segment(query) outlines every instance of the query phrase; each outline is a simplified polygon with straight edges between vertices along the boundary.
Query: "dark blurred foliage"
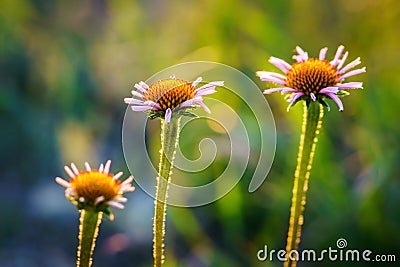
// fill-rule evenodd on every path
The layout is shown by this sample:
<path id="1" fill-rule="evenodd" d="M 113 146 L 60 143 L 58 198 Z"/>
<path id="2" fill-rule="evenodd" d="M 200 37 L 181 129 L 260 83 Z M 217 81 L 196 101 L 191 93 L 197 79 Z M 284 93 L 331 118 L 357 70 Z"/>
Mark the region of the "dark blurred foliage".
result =
<path id="1" fill-rule="evenodd" d="M 159 70 L 178 63 L 194 60 L 215 61 L 230 65 L 244 72 L 263 89 L 267 86 L 255 77 L 255 71 L 274 69 L 266 60 L 272 55 L 289 60 L 296 45 L 300 45 L 315 56 L 321 47 L 328 46 L 331 57 L 339 44 L 344 44 L 350 52 L 350 59 L 360 56 L 368 72 L 352 80 L 363 80 L 365 89 L 356 91 L 344 99 L 345 110 L 342 114 L 335 109 L 326 114 L 311 177 L 301 247 L 320 250 L 335 245 L 338 238 L 347 238 L 349 248 L 370 249 L 375 253 L 396 254 L 397 264 L 387 263 L 383 266 L 398 266 L 400 246 L 400 129 L 398 116 L 400 95 L 400 32 L 399 28 L 400 8 L 398 0 L 350 0 L 328 1 L 307 0 L 279 1 L 211 1 L 111 1 L 97 0 L 83 1 L 3 0 L 0 4 L 0 206 L 0 266 L 74 266 L 78 226 L 78 214 L 74 206 L 65 199 L 62 188 L 54 183 L 54 176 L 65 176 L 61 166 L 74 161 L 82 168 L 84 160 L 96 164 L 113 159 L 112 170 L 122 170 L 128 173 L 123 156 L 121 142 L 121 127 L 126 106 L 121 100 L 128 95 L 134 82 L 146 79 Z M 286 102 L 279 95 L 267 97 L 275 117 L 278 139 L 275 161 L 267 180 L 255 193 L 247 193 L 250 177 L 246 177 L 226 196 L 217 202 L 198 208 L 168 208 L 166 266 L 281 266 L 279 262 L 259 262 L 255 253 L 265 245 L 277 250 L 285 246 L 291 192 L 301 120 L 301 108 L 297 107 L 286 114 Z M 116 212 L 116 220 L 102 222 L 94 257 L 94 266 L 152 266 L 152 228 L 153 200 L 139 189 L 130 195 L 126 210 Z M 366 266 L 365 262 L 337 262 L 324 262 L 323 266 Z M 298 266 L 321 266 L 321 263 L 302 263 Z"/>

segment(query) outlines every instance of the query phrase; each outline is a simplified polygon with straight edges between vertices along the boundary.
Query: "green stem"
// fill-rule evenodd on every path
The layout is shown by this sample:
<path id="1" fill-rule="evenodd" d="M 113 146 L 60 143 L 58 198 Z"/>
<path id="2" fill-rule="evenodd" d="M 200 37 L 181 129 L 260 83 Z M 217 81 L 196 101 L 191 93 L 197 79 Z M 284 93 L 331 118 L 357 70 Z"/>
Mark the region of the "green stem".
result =
<path id="1" fill-rule="evenodd" d="M 97 212 L 93 210 L 87 210 L 83 209 L 81 211 L 79 231 L 79 245 L 77 255 L 78 259 L 77 260 L 77 267 L 90 267 L 92 263 L 92 257 L 95 245 L 95 241 L 98 234 L 99 225 L 100 225 L 102 217 L 102 212 Z"/>
<path id="2" fill-rule="evenodd" d="M 297 160 L 296 170 L 294 176 L 294 180 L 292 201 L 290 213 L 289 227 L 287 240 L 286 253 L 287 260 L 284 265 L 286 267 L 296 267 L 297 261 L 290 260 L 289 255 L 290 251 L 297 250 L 300 242 L 301 233 L 301 229 L 303 222 L 303 213 L 306 202 L 306 194 L 308 187 L 308 183 L 314 155 L 316 144 L 318 140 L 317 137 L 322 124 L 323 112 L 323 107 L 318 103 L 312 101 L 307 109 L 306 103 L 304 103 L 304 108 L 302 130 Z M 296 256 L 294 253 L 291 258 Z"/>
<path id="3" fill-rule="evenodd" d="M 167 203 L 166 205 L 168 186 L 171 179 L 174 158 L 177 145 L 178 144 L 180 119 L 172 119 L 169 124 L 166 124 L 164 119 L 161 123 L 161 147 L 160 152 L 159 173 L 157 179 L 155 209 L 154 221 L 153 225 L 154 237 L 153 255 L 154 259 L 154 267 L 162 266 L 164 259 L 164 246 L 163 242 L 165 233 L 165 222 Z"/>

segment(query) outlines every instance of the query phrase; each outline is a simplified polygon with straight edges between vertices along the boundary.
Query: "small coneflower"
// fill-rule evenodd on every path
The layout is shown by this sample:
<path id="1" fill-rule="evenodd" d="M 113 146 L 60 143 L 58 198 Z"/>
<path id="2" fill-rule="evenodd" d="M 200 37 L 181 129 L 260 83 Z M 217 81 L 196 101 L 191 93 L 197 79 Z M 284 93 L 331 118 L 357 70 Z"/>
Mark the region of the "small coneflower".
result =
<path id="1" fill-rule="evenodd" d="M 338 48 L 333 60 L 329 61 L 325 59 L 327 48 L 321 48 L 318 58 L 309 58 L 308 53 L 303 51 L 299 46 L 296 47 L 297 55 L 292 56 L 295 61 L 292 65 L 281 59 L 274 57 L 270 57 L 269 61 L 286 74 L 284 75 L 275 72 L 259 71 L 257 73 L 261 80 L 274 83 L 283 86 L 283 87 L 269 89 L 264 91 L 264 95 L 276 92 L 280 92 L 283 94 L 292 94 L 288 101 L 290 104 L 288 109 L 300 100 L 305 100 L 308 104 L 312 101 L 317 101 L 325 106 L 329 107 L 325 101 L 326 97 L 332 99 L 338 106 L 341 112 L 344 106 L 338 96 L 349 94 L 343 90 L 362 88 L 362 82 L 342 82 L 347 78 L 367 71 L 365 67 L 353 70 L 352 69 L 361 63 L 360 58 L 354 60 L 346 65 L 345 65 L 349 52 L 343 53 L 345 47 L 341 45 Z"/>
<path id="2" fill-rule="evenodd" d="M 69 182 L 59 177 L 55 178 L 56 182 L 66 188 L 65 193 L 66 197 L 80 209 L 85 209 L 90 208 L 95 210 L 104 212 L 109 215 L 113 215 L 109 212 L 109 207 L 124 209 L 124 203 L 128 200 L 122 195 L 127 192 L 131 192 L 135 190 L 131 183 L 134 180 L 132 176 L 122 182 L 118 180 L 123 174 L 121 171 L 114 175 L 109 173 L 111 162 L 109 159 L 105 165 L 101 164 L 98 170 L 92 169 L 86 161 L 85 165 L 86 171 L 79 171 L 74 163 L 71 163 L 71 167 L 65 165 L 64 169 L 70 178 Z"/>
<path id="3" fill-rule="evenodd" d="M 113 215 L 108 208 L 113 207 L 123 209 L 124 204 L 127 200 L 123 195 L 127 192 L 131 192 L 135 190 L 131 183 L 134 177 L 131 176 L 122 182 L 118 180 L 124 173 L 120 172 L 115 175 L 109 173 L 111 162 L 109 159 L 105 165 L 101 164 L 98 170 L 92 169 L 87 162 L 85 163 L 86 171 L 79 171 L 75 164 L 71 162 L 71 167 L 65 166 L 64 168 L 71 180 L 67 181 L 59 177 L 54 178 L 57 183 L 66 188 L 65 195 L 72 203 L 76 205 L 80 213 L 79 240 L 79 245 L 77 251 L 77 267 L 90 267 L 93 261 L 92 257 L 103 213 L 107 214 L 113 221 Z"/>
<path id="4" fill-rule="evenodd" d="M 212 94 L 216 92 L 215 88 L 218 86 L 224 86 L 222 81 L 211 82 L 198 88 L 196 88 L 202 81 L 201 77 L 197 78 L 193 83 L 180 79 L 178 79 L 173 76 L 167 79 L 164 79 L 148 85 L 142 81 L 134 85 L 136 89 L 131 92 L 133 98 L 125 98 L 124 103 L 131 105 L 132 111 L 143 111 L 148 112 L 151 119 L 158 117 L 165 118 L 165 123 L 169 123 L 174 112 L 180 113 L 182 115 L 189 114 L 184 111 L 200 105 L 208 114 L 210 111 L 203 101 L 203 96 Z"/>

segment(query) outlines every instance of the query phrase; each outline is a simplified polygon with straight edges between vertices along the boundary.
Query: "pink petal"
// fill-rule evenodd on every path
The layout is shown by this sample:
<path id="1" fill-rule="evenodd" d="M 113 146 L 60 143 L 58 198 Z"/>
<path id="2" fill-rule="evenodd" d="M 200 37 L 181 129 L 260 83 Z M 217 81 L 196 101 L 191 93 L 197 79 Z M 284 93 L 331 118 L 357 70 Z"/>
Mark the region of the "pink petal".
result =
<path id="1" fill-rule="evenodd" d="M 169 107 L 166 111 L 165 116 L 165 123 L 168 124 L 170 123 L 172 115 L 172 112 L 170 108 Z"/>
<path id="2" fill-rule="evenodd" d="M 157 109 L 161 109 L 160 105 L 153 101 L 149 100 L 142 103 L 145 105 L 150 106 Z"/>
<path id="3" fill-rule="evenodd" d="M 292 104 L 292 103 L 300 97 L 304 95 L 304 93 L 300 92 L 296 93 L 294 93 L 290 99 L 287 101 Z"/>
<path id="4" fill-rule="evenodd" d="M 325 94 L 330 93 L 336 94 L 339 90 L 338 87 L 327 87 L 322 89 L 318 92 L 321 94 Z"/>
<path id="5" fill-rule="evenodd" d="M 78 169 L 74 163 L 71 163 L 71 167 L 73 171 L 76 175 L 80 175 L 78 174 L 80 173 Z"/>
<path id="6" fill-rule="evenodd" d="M 92 171 L 91 170 L 91 168 L 88 162 L 85 162 L 85 167 L 88 172 Z"/>
<path id="7" fill-rule="evenodd" d="M 131 93 L 132 95 L 143 99 L 145 97 L 143 95 L 136 91 L 132 90 Z"/>
<path id="8" fill-rule="evenodd" d="M 209 88 L 211 89 L 206 89 L 199 92 L 195 92 L 197 93 L 194 95 L 199 96 L 203 96 L 215 93 L 218 92 L 213 88 Z"/>
<path id="9" fill-rule="evenodd" d="M 339 107 L 339 111 L 343 111 L 343 105 L 341 101 L 337 95 L 332 93 L 325 93 L 325 95 L 329 96 L 338 106 Z"/>
<path id="10" fill-rule="evenodd" d="M 180 104 L 180 107 L 189 107 L 194 105 L 197 104 L 202 101 L 202 99 L 199 95 L 198 97 L 195 97 L 184 102 Z"/>
<path id="11" fill-rule="evenodd" d="M 75 178 L 75 175 L 72 171 L 68 166 L 64 166 L 64 169 L 67 174 L 72 178 Z"/>
<path id="12" fill-rule="evenodd" d="M 280 92 L 285 89 L 289 89 L 287 88 L 271 88 L 273 89 L 268 89 L 263 91 L 264 94 L 269 94 L 277 92 Z"/>
<path id="13" fill-rule="evenodd" d="M 323 47 L 320 51 L 319 56 L 319 60 L 324 60 L 328 49 L 326 46 L 324 49 Z"/>
<path id="14" fill-rule="evenodd" d="M 139 83 L 140 84 L 136 83 L 134 86 L 136 89 L 143 93 L 147 92 L 146 91 L 146 89 Z"/>
<path id="15" fill-rule="evenodd" d="M 283 75 L 278 73 L 273 72 L 261 71 L 257 71 L 256 74 L 261 79 L 265 77 L 273 77 L 281 79 L 286 79 L 286 76 Z"/>
<path id="16" fill-rule="evenodd" d="M 218 86 L 223 86 L 224 84 L 224 82 L 222 81 L 213 81 L 215 82 L 211 82 L 195 90 L 195 96 L 201 96 L 203 92 L 204 91 L 212 89 L 214 89 Z"/>
<path id="17" fill-rule="evenodd" d="M 145 83 L 142 81 L 139 82 L 139 83 L 142 87 L 143 88 L 147 89 L 148 91 L 149 87 L 146 83 Z"/>
<path id="18" fill-rule="evenodd" d="M 338 80 L 339 81 L 340 81 L 346 78 L 356 75 L 366 72 L 366 68 L 364 66 L 363 68 L 354 70 L 347 73 L 341 76 Z"/>
<path id="19" fill-rule="evenodd" d="M 136 112 L 144 111 L 153 109 L 153 107 L 144 105 L 142 106 L 131 106 L 131 109 Z"/>
<path id="20" fill-rule="evenodd" d="M 124 209 L 124 205 L 121 204 L 121 203 L 114 201 L 110 200 L 112 201 L 108 201 L 107 204 L 112 207 L 120 209 Z"/>
<path id="21" fill-rule="evenodd" d="M 307 61 L 308 59 L 308 53 L 303 51 L 301 47 L 300 46 L 296 46 L 296 51 L 298 52 L 298 56 L 300 57 L 294 56 L 293 58 L 297 60 L 298 62 Z"/>
<path id="22" fill-rule="evenodd" d="M 336 66 L 338 64 L 338 60 L 340 57 L 344 49 L 344 46 L 342 45 L 341 44 L 338 48 L 336 53 L 334 59 L 330 62 L 332 66 Z"/>
<path id="23" fill-rule="evenodd" d="M 59 177 L 56 177 L 55 180 L 58 184 L 66 188 L 71 188 L 71 184 L 65 180 Z"/>
<path id="24" fill-rule="evenodd" d="M 192 84 L 193 87 L 195 87 L 202 81 L 202 77 L 198 77 Z"/>
<path id="25" fill-rule="evenodd" d="M 311 99 L 314 101 L 316 101 L 316 97 L 314 93 L 310 93 Z"/>
<path id="26" fill-rule="evenodd" d="M 112 160 L 108 160 L 105 165 L 104 169 L 104 173 L 108 174 L 110 169 L 111 161 Z"/>
<path id="27" fill-rule="evenodd" d="M 203 103 L 205 102 L 199 101 L 197 104 L 202 107 L 205 111 L 205 112 L 210 113 L 211 113 L 210 109 Z"/>
<path id="28" fill-rule="evenodd" d="M 298 92 L 298 90 L 291 88 L 285 88 L 280 92 L 283 94 L 295 92 Z"/>
<path id="29" fill-rule="evenodd" d="M 340 61 L 338 66 L 337 67 L 337 68 L 339 71 L 342 67 L 347 58 L 349 53 L 348 52 L 347 50 L 344 55 Z"/>
<path id="30" fill-rule="evenodd" d="M 257 72 L 257 76 L 259 76 L 262 81 L 272 82 L 277 84 L 284 85 L 286 84 L 286 77 L 282 75 L 278 74 L 278 75 L 282 76 L 280 77 L 279 78 L 274 75 L 271 75 L 274 73 L 268 72 Z M 282 77 L 284 78 L 281 78 Z"/>
<path id="31" fill-rule="evenodd" d="M 123 172 L 118 172 L 120 173 L 115 174 L 112 179 L 114 180 L 118 180 L 123 174 Z"/>
<path id="32" fill-rule="evenodd" d="M 124 102 L 127 104 L 132 105 L 130 104 L 137 105 L 142 105 L 144 102 L 141 100 L 136 99 L 132 98 L 124 98 Z"/>
<path id="33" fill-rule="evenodd" d="M 338 72 L 340 73 L 338 74 L 342 74 L 356 66 L 360 64 L 361 62 L 360 57 L 357 58 L 353 61 L 351 62 Z"/>
<path id="34" fill-rule="evenodd" d="M 286 73 L 292 68 L 290 64 L 283 60 L 275 57 L 270 56 L 272 57 L 269 58 L 269 62 L 274 65 L 285 73 Z"/>
<path id="35" fill-rule="evenodd" d="M 337 88 L 346 89 L 360 89 L 358 88 L 362 89 L 363 87 L 362 88 L 363 83 L 361 82 L 347 82 L 349 83 L 345 83 L 337 85 L 339 87 Z"/>

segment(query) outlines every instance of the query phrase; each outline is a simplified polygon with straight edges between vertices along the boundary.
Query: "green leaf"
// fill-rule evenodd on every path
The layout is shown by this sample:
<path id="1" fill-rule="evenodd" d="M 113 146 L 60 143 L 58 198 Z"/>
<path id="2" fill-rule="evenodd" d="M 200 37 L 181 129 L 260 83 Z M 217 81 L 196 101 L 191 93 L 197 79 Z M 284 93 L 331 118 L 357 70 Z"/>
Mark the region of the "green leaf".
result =
<path id="1" fill-rule="evenodd" d="M 184 116 L 197 118 L 198 116 L 196 114 L 189 112 L 180 112 L 177 114 Z"/>
<path id="2" fill-rule="evenodd" d="M 318 98 L 318 102 L 323 105 L 323 106 L 327 108 L 328 111 L 330 111 L 330 107 L 328 103 L 322 98 Z"/>
<path id="3" fill-rule="evenodd" d="M 344 90 L 339 90 L 341 91 L 338 91 L 336 95 L 339 96 L 346 96 L 351 94 L 349 92 Z"/>

